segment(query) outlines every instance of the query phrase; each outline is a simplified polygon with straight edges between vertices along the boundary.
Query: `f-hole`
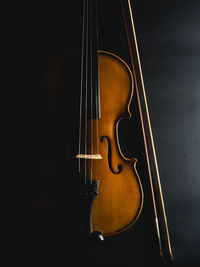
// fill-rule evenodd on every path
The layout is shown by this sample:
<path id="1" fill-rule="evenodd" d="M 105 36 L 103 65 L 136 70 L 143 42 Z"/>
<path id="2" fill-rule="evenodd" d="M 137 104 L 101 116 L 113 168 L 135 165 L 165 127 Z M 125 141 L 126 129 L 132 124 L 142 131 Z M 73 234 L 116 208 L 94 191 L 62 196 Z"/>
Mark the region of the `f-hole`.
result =
<path id="1" fill-rule="evenodd" d="M 103 142 L 104 138 L 107 140 L 108 147 L 108 151 L 107 155 L 108 157 L 108 161 L 109 167 L 111 171 L 113 174 L 117 174 L 121 173 L 122 169 L 122 165 L 119 164 L 117 167 L 118 171 L 114 171 L 113 167 L 112 166 L 112 155 L 111 144 L 110 139 L 106 136 L 102 136 L 100 139 L 101 142 Z"/>

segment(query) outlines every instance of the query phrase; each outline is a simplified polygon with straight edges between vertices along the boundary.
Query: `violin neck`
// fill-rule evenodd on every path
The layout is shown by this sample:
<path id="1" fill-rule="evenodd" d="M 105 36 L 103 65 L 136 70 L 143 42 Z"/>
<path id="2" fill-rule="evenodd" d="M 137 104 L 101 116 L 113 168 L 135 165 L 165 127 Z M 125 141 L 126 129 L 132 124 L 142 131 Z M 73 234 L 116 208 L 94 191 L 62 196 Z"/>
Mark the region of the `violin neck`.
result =
<path id="1" fill-rule="evenodd" d="M 98 63 L 98 38 L 97 7 L 97 0 L 84 0 L 83 5 L 83 16 L 82 51 L 81 65 L 82 65 L 81 69 L 82 85 L 82 114 L 84 118 L 91 119 L 100 118 L 100 103 L 99 86 Z"/>

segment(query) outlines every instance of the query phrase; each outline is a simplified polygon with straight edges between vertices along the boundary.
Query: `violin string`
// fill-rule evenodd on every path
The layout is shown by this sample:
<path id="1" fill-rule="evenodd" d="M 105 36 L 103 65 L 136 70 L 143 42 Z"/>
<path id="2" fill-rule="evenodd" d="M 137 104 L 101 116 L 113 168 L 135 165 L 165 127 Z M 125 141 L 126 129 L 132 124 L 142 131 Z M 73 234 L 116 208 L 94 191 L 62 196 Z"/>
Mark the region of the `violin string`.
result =
<path id="1" fill-rule="evenodd" d="M 88 100 L 87 102 L 88 94 L 88 24 L 89 26 L 88 19 L 88 0 L 86 0 L 87 5 L 86 10 L 86 64 L 85 69 L 86 71 L 85 75 L 86 79 L 85 86 L 85 155 L 87 155 L 87 131 L 88 131 L 87 127 L 88 121 L 87 122 L 88 112 L 87 108 Z M 87 182 L 87 159 L 85 156 L 85 185 Z"/>
<path id="2" fill-rule="evenodd" d="M 82 51 L 81 60 L 81 77 L 80 94 L 80 111 L 79 120 L 80 118 L 79 125 L 79 155 L 81 154 L 81 139 L 82 117 L 82 103 L 83 85 L 83 68 L 84 54 L 84 50 L 85 28 L 85 1 L 83 1 L 83 12 L 82 29 L 82 44 L 81 53 Z M 79 156 L 78 160 L 78 167 L 79 175 L 81 172 L 81 160 Z"/>
<path id="3" fill-rule="evenodd" d="M 95 9 L 96 15 L 95 13 L 96 21 L 96 39 L 96 55 L 97 59 L 96 64 L 97 64 L 96 73 L 97 74 L 96 79 L 96 84 L 95 82 L 96 89 L 95 87 L 96 95 L 96 131 L 97 139 L 96 137 L 97 143 L 97 153 L 99 156 L 100 152 L 100 147 L 99 132 L 99 128 L 100 110 L 100 88 L 98 72 L 99 73 L 98 56 L 98 29 L 97 8 L 97 1 L 95 1 Z M 99 104 L 98 102 L 99 100 Z"/>
<path id="4" fill-rule="evenodd" d="M 168 244 L 169 252 L 171 256 L 171 258 L 173 258 L 172 253 L 170 240 L 168 228 L 167 219 L 166 215 L 165 208 L 162 191 L 158 166 L 157 158 L 156 154 L 155 147 L 152 130 L 149 112 L 147 101 L 145 88 L 144 83 L 143 75 L 142 71 L 140 58 L 139 51 L 137 43 L 136 33 L 134 25 L 132 10 L 130 0 L 128 0 L 129 11 L 131 19 L 131 22 L 134 40 L 135 44 L 136 52 L 138 63 L 140 75 L 141 82 L 142 86 L 142 90 L 144 99 L 146 113 L 147 117 L 148 125 L 150 136 L 151 143 L 156 172 L 157 177 L 158 185 L 163 213 L 165 225 L 166 232 Z M 157 225 L 158 228 L 158 221 L 156 221 Z"/>
<path id="5" fill-rule="evenodd" d="M 91 81 L 90 79 L 91 85 L 91 116 L 91 121 L 90 119 L 91 127 L 91 155 L 93 155 L 93 76 L 92 78 L 93 72 L 93 63 L 92 65 L 93 60 L 92 56 L 93 52 L 93 48 L 92 35 L 92 3 L 90 3 L 90 62 L 91 66 L 90 67 L 91 71 L 90 76 L 91 74 Z M 93 168 L 93 157 L 91 160 L 91 183 L 92 185 Z"/>

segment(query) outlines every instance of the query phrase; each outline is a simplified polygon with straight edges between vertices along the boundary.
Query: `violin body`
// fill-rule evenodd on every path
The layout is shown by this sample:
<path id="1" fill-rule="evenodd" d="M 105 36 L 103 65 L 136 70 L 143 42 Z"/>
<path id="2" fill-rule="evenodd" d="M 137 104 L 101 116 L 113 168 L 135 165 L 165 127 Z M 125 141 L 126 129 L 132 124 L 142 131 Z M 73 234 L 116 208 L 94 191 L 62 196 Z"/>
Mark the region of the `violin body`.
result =
<path id="1" fill-rule="evenodd" d="M 79 178 L 88 182 L 93 179 L 98 179 L 99 183 L 98 194 L 95 198 L 92 209 L 92 224 L 93 230 L 101 230 L 104 236 L 112 235 L 120 232 L 132 226 L 139 216 L 143 203 L 143 191 L 139 176 L 136 169 L 136 158 L 127 159 L 122 153 L 119 145 L 118 132 L 118 125 L 121 119 L 132 117 L 129 108 L 133 92 L 133 80 L 131 72 L 126 63 L 117 56 L 108 52 L 98 51 L 100 102 L 100 106 L 101 114 L 100 118 L 92 118 L 87 120 L 87 129 L 82 129 L 81 134 L 84 140 L 87 135 L 87 148 L 88 154 L 99 155 L 99 158 L 84 158 L 80 159 L 81 174 Z M 45 82 L 48 99 L 50 117 L 54 119 L 55 123 L 52 127 L 52 131 L 56 131 L 57 141 L 62 136 L 66 138 L 67 144 L 63 143 L 61 150 L 66 151 L 62 153 L 66 158 L 66 164 L 72 173 L 66 179 L 77 179 L 78 176 L 76 170 L 78 165 L 77 160 L 78 148 L 77 144 L 78 138 L 78 114 L 77 110 L 79 106 L 77 99 L 79 99 L 80 79 L 80 65 L 79 58 L 75 53 L 73 54 L 64 56 L 57 59 L 51 65 L 46 74 Z M 92 173 L 92 175 L 85 177 L 84 167 L 86 167 L 88 174 Z M 81 154 L 84 154 L 84 143 L 81 147 Z M 66 127 L 67 119 L 66 115 L 70 115 L 68 118 L 68 127 Z M 55 146 L 58 150 L 58 141 Z M 98 128 L 98 137 L 97 134 L 97 126 Z M 62 141 L 59 146 L 62 146 Z M 70 102 L 74 104 L 69 105 Z M 53 153 L 60 153 L 59 151 Z M 53 129 L 56 125 L 56 129 Z"/>
<path id="2" fill-rule="evenodd" d="M 99 61 L 100 100 L 101 106 L 101 118 L 99 122 L 100 150 L 101 160 L 96 160 L 94 163 L 96 175 L 100 180 L 98 194 L 94 202 L 92 213 L 92 219 L 94 231 L 100 229 L 104 235 L 108 235 L 119 232 L 128 228 L 135 222 L 141 211 L 143 199 L 142 187 L 136 168 L 136 158 L 128 159 L 123 156 L 119 146 L 118 131 L 118 125 L 121 119 L 131 117 L 129 106 L 133 91 L 133 82 L 130 70 L 126 64 L 118 57 L 110 53 L 100 52 L 98 57 Z"/>

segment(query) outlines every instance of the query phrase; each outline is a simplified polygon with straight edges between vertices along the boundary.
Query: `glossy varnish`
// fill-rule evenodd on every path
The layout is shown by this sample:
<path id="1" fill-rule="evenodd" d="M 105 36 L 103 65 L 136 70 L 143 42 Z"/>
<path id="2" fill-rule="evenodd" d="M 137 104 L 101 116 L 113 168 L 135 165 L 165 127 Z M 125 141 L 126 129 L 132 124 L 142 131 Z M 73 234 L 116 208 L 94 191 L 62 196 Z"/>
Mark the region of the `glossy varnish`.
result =
<path id="1" fill-rule="evenodd" d="M 131 117 L 129 107 L 133 91 L 133 82 L 131 73 L 127 65 L 118 57 L 110 53 L 100 52 L 99 55 L 99 78 L 100 94 L 101 118 L 98 122 L 99 133 L 100 153 L 103 159 L 94 160 L 94 176 L 100 180 L 99 187 L 99 193 L 95 200 L 92 213 L 93 230 L 102 230 L 104 235 L 107 235 L 117 233 L 130 227 L 137 219 L 141 211 L 143 200 L 143 195 L 141 183 L 136 168 L 136 158 L 128 159 L 123 156 L 120 149 L 118 137 L 118 124 L 121 119 Z M 108 158 L 108 154 L 110 154 L 110 164 Z"/>

